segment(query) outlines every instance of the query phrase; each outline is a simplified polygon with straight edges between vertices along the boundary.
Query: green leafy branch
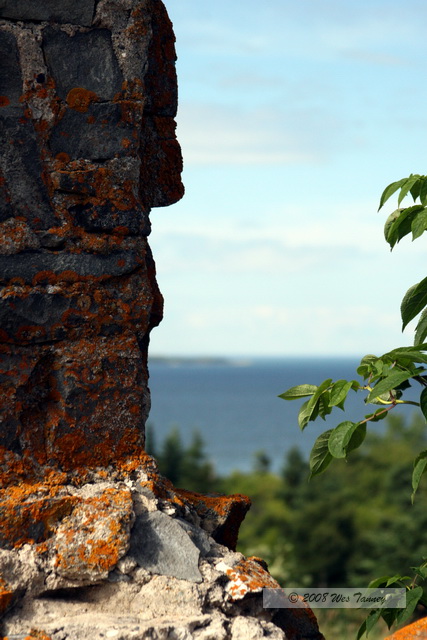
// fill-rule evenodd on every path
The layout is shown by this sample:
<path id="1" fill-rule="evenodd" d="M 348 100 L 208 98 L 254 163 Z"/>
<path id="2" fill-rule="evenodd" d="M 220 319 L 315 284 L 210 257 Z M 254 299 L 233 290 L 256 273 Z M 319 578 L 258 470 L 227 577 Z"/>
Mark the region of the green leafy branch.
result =
<path id="1" fill-rule="evenodd" d="M 349 453 L 360 446 L 365 439 L 367 424 L 371 422 L 377 422 L 385 418 L 390 410 L 399 405 L 406 404 L 418 406 L 427 420 L 427 367 L 418 365 L 427 365 L 427 343 L 414 347 L 401 347 L 378 357 L 371 355 L 365 356 L 356 371 L 366 382 L 362 384 L 356 380 L 339 380 L 335 382 L 328 378 L 320 386 L 304 384 L 292 387 L 279 396 L 287 401 L 307 397 L 311 398 L 301 406 L 298 416 L 298 423 L 302 431 L 311 422 L 320 417 L 324 420 L 336 407 L 345 411 L 345 403 L 350 392 L 366 392 L 365 404 L 381 405 L 378 409 L 366 415 L 357 422 L 344 421 L 319 436 L 315 443 L 310 456 L 310 465 L 311 477 L 325 471 L 334 458 L 346 458 Z M 414 467 L 412 482 L 415 494 L 422 474 L 427 468 L 427 451 L 420 454 Z M 409 387 L 411 379 L 422 386 L 419 402 L 402 399 L 403 391 Z"/>
<path id="2" fill-rule="evenodd" d="M 370 582 L 369 588 L 402 588 L 406 589 L 406 606 L 398 609 L 394 608 L 382 608 L 372 609 L 367 617 L 358 630 L 357 639 L 358 640 L 366 633 L 367 636 L 381 617 L 390 629 L 393 624 L 401 624 L 407 621 L 412 615 L 419 603 L 427 607 L 427 590 L 421 586 L 417 586 L 417 581 L 420 577 L 423 581 L 427 579 L 427 561 L 424 557 L 423 563 L 419 566 L 411 568 L 416 572 L 414 577 L 396 575 L 392 576 L 384 576 L 376 579 Z"/>
<path id="3" fill-rule="evenodd" d="M 287 400 L 309 398 L 299 409 L 298 424 L 302 430 L 311 422 L 320 417 L 324 420 L 336 408 L 345 411 L 345 403 L 350 392 L 365 393 L 364 403 L 380 406 L 374 411 L 366 415 L 357 422 L 343 421 L 334 428 L 326 431 L 317 438 L 310 454 L 310 477 L 322 473 L 334 459 L 345 459 L 354 450 L 361 446 L 365 438 L 368 423 L 383 420 L 396 406 L 404 404 L 418 406 L 427 421 L 427 317 L 427 277 L 409 288 L 401 303 L 402 330 L 419 315 L 414 338 L 414 346 L 400 347 L 378 357 L 370 354 L 362 359 L 356 371 L 363 381 L 341 379 L 334 383 L 330 377 L 319 385 L 303 384 L 290 388 L 278 397 Z M 412 174 L 408 177 L 389 184 L 381 195 L 379 211 L 392 195 L 398 192 L 398 207 L 387 218 L 384 228 L 384 235 L 391 249 L 404 237 L 412 233 L 412 240 L 419 238 L 427 229 L 427 176 Z M 409 619 L 419 602 L 427 607 L 427 593 L 415 583 L 419 578 L 427 580 L 427 561 L 414 569 L 415 575 L 414 579 L 400 576 L 382 577 L 368 586 L 404 586 L 408 590 L 406 607 L 402 609 L 373 609 L 359 630 L 358 640 L 364 633 L 368 633 L 381 616 L 389 626 Z M 423 450 L 415 459 L 412 476 L 412 502 L 422 476 L 427 470 L 427 450 Z M 419 402 L 403 399 L 404 392 L 415 383 L 421 386 Z M 399 206 L 408 195 L 413 198 L 414 205 L 406 207 Z"/>

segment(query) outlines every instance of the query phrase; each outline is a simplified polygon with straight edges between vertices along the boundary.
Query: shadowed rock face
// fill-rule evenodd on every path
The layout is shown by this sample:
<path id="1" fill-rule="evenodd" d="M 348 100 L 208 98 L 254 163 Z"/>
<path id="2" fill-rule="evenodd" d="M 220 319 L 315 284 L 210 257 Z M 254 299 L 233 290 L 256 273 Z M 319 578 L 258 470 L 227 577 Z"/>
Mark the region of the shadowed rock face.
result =
<path id="1" fill-rule="evenodd" d="M 182 198 L 181 153 L 174 134 L 177 100 L 174 37 L 166 11 L 160 0 L 3 0 L 0 4 L 0 383 L 0 488 L 24 480 L 41 480 L 50 468 L 82 479 L 88 469 L 117 465 L 142 453 L 144 442 L 144 424 L 149 408 L 146 362 L 149 332 L 162 318 L 162 298 L 155 279 L 155 267 L 147 241 L 150 207 L 166 206 Z"/>

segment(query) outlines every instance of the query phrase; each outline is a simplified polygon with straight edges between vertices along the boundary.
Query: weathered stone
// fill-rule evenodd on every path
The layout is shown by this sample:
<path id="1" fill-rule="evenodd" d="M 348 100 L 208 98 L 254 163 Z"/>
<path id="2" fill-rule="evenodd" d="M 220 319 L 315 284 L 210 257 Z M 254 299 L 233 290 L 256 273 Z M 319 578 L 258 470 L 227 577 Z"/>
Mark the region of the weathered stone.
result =
<path id="1" fill-rule="evenodd" d="M 226 587 L 227 592 L 234 601 L 243 599 L 249 593 L 254 593 L 261 592 L 263 588 L 279 589 L 280 585 L 273 579 L 265 568 L 255 559 L 250 558 L 241 560 L 236 564 L 228 565 L 226 561 L 222 561 L 215 566 L 217 570 L 225 573 L 229 577 L 229 582 Z"/>
<path id="2" fill-rule="evenodd" d="M 106 255 L 101 255 L 82 253 L 53 253 L 34 251 L 29 253 L 23 252 L 13 256 L 0 256 L 0 283 L 6 283 L 12 279 L 19 278 L 24 284 L 31 284 L 39 273 L 47 272 L 54 277 L 58 276 L 57 281 L 61 281 L 61 274 L 65 273 L 64 278 L 70 282 L 89 277 L 94 280 L 117 277 L 131 273 L 141 265 L 141 260 L 136 252 L 124 251 L 119 251 Z M 44 281 L 39 276 L 38 281 Z"/>
<path id="3" fill-rule="evenodd" d="M 94 10 L 95 0 L 1 0 L 0 5 L 0 18 L 8 18 L 17 20 L 40 21 L 53 21 L 63 23 L 69 23 L 90 26 Z"/>
<path id="4" fill-rule="evenodd" d="M 19 221 L 13 218 L 10 218 L 5 221 L 0 223 L 0 255 L 12 255 L 23 251 L 39 249 L 41 245 L 39 239 L 27 224 L 22 221 Z"/>
<path id="5" fill-rule="evenodd" d="M 130 530 L 133 515 L 131 494 L 127 488 L 109 488 L 102 490 L 96 491 L 94 496 L 80 502 L 69 517 L 65 519 L 56 529 L 55 536 L 50 542 L 49 553 L 54 554 L 55 571 L 59 576 L 82 583 L 87 580 L 94 582 L 107 577 L 109 572 L 114 568 L 129 548 Z"/>
<path id="6" fill-rule="evenodd" d="M 37 137 L 32 122 L 25 117 L 23 107 L 5 107 L 0 109 L 0 144 L 2 151 L 0 158 L 0 170 L 4 178 L 4 186 L 7 190 L 10 214 L 27 222 L 34 229 L 45 229 L 57 225 L 59 221 L 54 212 L 46 186 L 43 181 L 44 169 L 40 156 Z"/>
<path id="7" fill-rule="evenodd" d="M 142 155 L 147 161 L 141 164 L 141 193 L 144 200 L 151 202 L 153 206 L 166 206 L 179 200 L 184 195 L 184 189 L 178 178 L 182 168 L 182 161 L 181 150 L 175 138 L 175 123 L 168 118 L 154 117 L 156 118 L 146 117 L 143 124 L 144 128 L 143 145 L 141 151 Z M 154 148 L 153 141 L 158 140 L 158 145 Z"/>
<path id="8" fill-rule="evenodd" d="M 5 179 L 2 171 L 0 166 L 0 222 L 6 221 L 8 219 L 13 215 L 13 208 L 11 204 L 11 200 L 10 195 L 6 186 Z"/>
<path id="9" fill-rule="evenodd" d="M 0 58 L 2 62 L 0 66 L 0 109 L 9 106 L 19 106 L 19 99 L 22 93 L 22 79 L 19 58 L 19 52 L 16 40 L 12 33 L 5 31 L 0 31 Z"/>
<path id="10" fill-rule="evenodd" d="M 133 105 L 127 111 L 129 116 L 125 121 L 122 110 L 128 106 L 121 103 L 114 104 L 108 103 L 92 103 L 84 113 L 69 108 L 64 116 L 52 131 L 49 143 L 50 149 L 54 157 L 63 152 L 72 160 L 80 158 L 89 158 L 95 162 L 103 162 L 114 157 L 129 156 L 135 156 L 139 149 L 138 132 L 142 112 L 142 108 Z M 80 136 L 75 136 L 75 130 L 79 130 Z"/>
<path id="11" fill-rule="evenodd" d="M 194 507 L 200 519 L 201 527 L 206 531 L 219 543 L 233 550 L 236 548 L 239 527 L 251 505 L 251 501 L 246 496 L 238 494 L 229 496 L 207 495 L 200 494 L 181 489 L 176 489 L 177 495 L 187 503 Z"/>
<path id="12" fill-rule="evenodd" d="M 160 512 L 154 512 L 139 516 L 136 520 L 132 534 L 132 540 L 130 550 L 130 557 L 136 560 L 139 565 L 153 573 L 172 577 L 193 582 L 201 582 L 202 578 L 198 566 L 200 551 L 177 521 Z"/>
<path id="13" fill-rule="evenodd" d="M 107 29 L 99 29 L 83 32 L 78 32 L 70 36 L 64 31 L 50 27 L 43 30 L 43 50 L 49 72 L 54 79 L 57 92 L 59 97 L 70 102 L 69 93 L 77 88 L 96 94 L 96 99 L 101 101 L 110 100 L 121 90 L 123 79 L 112 45 L 111 34 Z M 86 108 L 80 104 L 80 109 Z"/>
<path id="14" fill-rule="evenodd" d="M 177 517 L 177 521 L 187 534 L 194 544 L 199 550 L 202 557 L 209 555 L 211 551 L 211 544 L 208 536 L 206 532 L 202 529 L 182 519 L 178 518 Z"/>
<path id="15" fill-rule="evenodd" d="M 36 629 L 55 639 L 59 628 L 62 640 L 115 637 L 125 640 L 158 637 L 178 637 L 211 640 L 243 637 L 248 632 L 252 640 L 268 636 L 274 640 L 323 640 L 314 617 L 308 607 L 302 611 L 286 610 L 286 617 L 274 609 L 263 609 L 262 587 L 278 586 L 265 569 L 265 563 L 228 550 L 216 543 L 195 525 L 191 507 L 180 511 L 180 498 L 171 492 L 161 500 L 140 485 L 143 477 L 154 478 L 155 461 L 146 456 L 133 473 L 137 480 L 115 481 L 87 483 L 78 488 L 64 485 L 60 475 L 52 477 L 50 491 L 47 484 L 24 485 L 18 490 L 14 486 L 2 492 L 3 502 L 14 499 L 23 506 L 37 503 L 38 520 L 48 524 L 38 544 L 24 544 L 25 526 L 21 538 L 16 538 L 10 551 L 0 551 L 0 605 L 3 598 L 5 604 L 2 633 L 10 637 Z M 62 504 L 67 507 L 58 520 L 54 512 Z M 7 610 L 13 600 L 20 601 L 20 606 Z M 178 513 L 167 515 L 173 506 L 178 506 Z M 149 569 L 136 566 L 141 560 Z"/>
<path id="16" fill-rule="evenodd" d="M 155 280 L 155 266 L 148 243 L 150 207 L 169 205 L 183 196 L 181 151 L 174 135 L 177 100 L 174 37 L 167 11 L 160 0 L 0 0 L 0 210 L 0 601 L 1 637 L 41 640 L 99 640 L 106 637 L 128 640 L 171 638 L 211 640 L 269 637 L 273 640 L 321 639 L 316 623 L 308 616 L 297 625 L 291 614 L 262 610 L 261 588 L 276 584 L 262 564 L 223 547 L 235 548 L 238 528 L 251 502 L 244 496 L 205 496 L 176 488 L 159 474 L 155 461 L 144 452 L 144 426 L 149 410 L 147 355 L 150 330 L 161 321 L 163 301 Z"/>
<path id="17" fill-rule="evenodd" d="M 71 513 L 76 500 L 73 496 L 52 497 L 36 499 L 31 497 L 27 500 L 18 501 L 16 494 L 12 493 L 0 502 L 0 548 L 7 549 L 18 548 L 24 544 L 28 543 L 32 544 L 44 541 L 52 534 L 52 530 L 63 517 Z"/>
<path id="18" fill-rule="evenodd" d="M 152 5 L 153 16 L 151 24 L 153 35 L 150 41 L 148 53 L 148 67 L 145 77 L 146 99 L 146 115 L 175 117 L 178 103 L 176 70 L 175 63 L 176 59 L 175 46 L 175 39 L 172 26 L 163 3 L 155 1 Z"/>

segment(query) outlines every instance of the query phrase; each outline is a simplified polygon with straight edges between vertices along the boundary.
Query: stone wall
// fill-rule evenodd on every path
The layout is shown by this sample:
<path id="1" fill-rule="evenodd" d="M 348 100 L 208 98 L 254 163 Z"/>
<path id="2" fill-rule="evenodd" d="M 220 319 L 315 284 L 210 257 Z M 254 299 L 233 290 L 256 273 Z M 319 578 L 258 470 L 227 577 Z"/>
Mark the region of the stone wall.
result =
<path id="1" fill-rule="evenodd" d="M 162 318 L 162 300 L 148 243 L 150 208 L 172 204 L 182 196 L 180 148 L 174 136 L 177 101 L 174 38 L 171 24 L 161 0 L 0 0 L 0 611 L 0 636 L 21 640 L 137 640 L 150 639 L 247 640 L 268 637 L 274 640 L 322 640 L 315 618 L 304 602 L 298 610 L 263 609 L 262 588 L 279 588 L 260 558 L 245 558 L 235 551 L 239 526 L 251 503 L 246 496 L 205 496 L 177 488 L 159 475 L 155 461 L 144 452 L 144 425 L 149 409 L 147 354 L 150 331 Z"/>
<path id="2" fill-rule="evenodd" d="M 106 466 L 139 454 L 144 446 L 144 424 L 150 405 L 147 387 L 147 349 L 149 332 L 162 318 L 162 299 L 156 283 L 154 265 L 147 241 L 150 208 L 175 203 L 182 196 L 180 148 L 175 138 L 175 117 L 177 105 L 174 36 L 164 5 L 156 0 L 7 0 L 0 3 L 0 379 L 0 441 L 1 485 L 6 485 L 20 478 L 41 477 L 48 467 L 79 474 L 89 468 Z"/>

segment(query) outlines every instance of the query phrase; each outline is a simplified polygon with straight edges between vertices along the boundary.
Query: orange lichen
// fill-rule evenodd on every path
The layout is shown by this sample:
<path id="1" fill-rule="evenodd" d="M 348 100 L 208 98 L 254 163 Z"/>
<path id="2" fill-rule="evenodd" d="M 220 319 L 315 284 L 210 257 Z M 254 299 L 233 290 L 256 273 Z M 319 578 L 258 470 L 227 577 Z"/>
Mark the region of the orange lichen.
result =
<path id="1" fill-rule="evenodd" d="M 19 487 L 13 487 L 0 501 L 0 510 L 2 514 L 0 525 L 0 538 L 2 542 L 2 546 L 7 545 L 11 548 L 18 548 L 27 543 L 41 542 L 50 536 L 59 522 L 64 516 L 69 515 L 79 498 L 71 496 L 54 497 L 54 493 L 38 499 L 33 499 L 25 494 L 25 489 L 19 496 Z"/>
<path id="2" fill-rule="evenodd" d="M 420 640 L 423 638 L 427 638 L 427 616 L 411 624 L 406 626 L 390 635 L 384 640 Z"/>
<path id="3" fill-rule="evenodd" d="M 50 635 L 47 635 L 43 630 L 35 629 L 31 629 L 29 633 L 29 635 L 25 636 L 24 640 L 52 640 Z"/>
<path id="4" fill-rule="evenodd" d="M 55 157 L 56 160 L 61 163 L 68 163 L 70 160 L 70 156 L 65 152 L 59 152 Z"/>
<path id="5" fill-rule="evenodd" d="M 229 496 L 219 495 L 204 495 L 194 492 L 182 489 L 175 489 L 176 493 L 182 498 L 195 506 L 201 510 L 212 510 L 222 516 L 227 515 L 231 505 L 238 502 L 243 504 L 249 508 L 251 503 L 248 497 L 241 494 L 234 494 Z"/>
<path id="6" fill-rule="evenodd" d="M 114 96 L 113 101 L 118 102 L 125 100 L 142 101 L 144 100 L 144 88 L 142 80 L 136 77 L 131 80 L 127 80 L 123 82 L 121 91 Z"/>
<path id="7" fill-rule="evenodd" d="M 119 490 L 111 488 L 106 490 L 99 496 L 85 500 L 75 511 L 76 520 L 69 520 L 61 531 L 61 538 L 56 546 L 57 553 L 56 566 L 61 570 L 70 571 L 79 571 L 79 566 L 97 572 L 108 572 L 113 568 L 126 550 L 128 543 L 127 527 L 132 515 L 132 500 L 130 492 L 126 490 Z M 83 537 L 82 541 L 76 544 L 74 525 L 78 521 L 80 533 Z M 103 527 L 98 527 L 101 522 Z"/>
<path id="8" fill-rule="evenodd" d="M 91 103 L 99 101 L 98 95 L 94 92 L 81 87 L 75 87 L 68 92 L 66 99 L 67 104 L 70 108 L 83 113 L 87 112 L 88 109 Z"/>
<path id="9" fill-rule="evenodd" d="M 8 97 L 6 96 L 0 95 L 0 107 L 4 107 L 9 105 L 10 103 L 10 101 Z"/>
<path id="10" fill-rule="evenodd" d="M 271 576 L 257 561 L 249 558 L 242 560 L 233 567 L 226 570 L 226 575 L 230 578 L 230 583 L 227 589 L 232 599 L 239 599 L 248 593 L 260 592 L 263 588 L 279 589 L 280 585 Z"/>
<path id="11" fill-rule="evenodd" d="M 250 498 L 241 494 L 235 494 L 227 496 L 215 495 L 211 495 L 207 496 L 181 489 L 175 489 L 175 495 L 193 506 L 201 518 L 209 517 L 210 512 L 222 518 L 223 522 L 212 535 L 215 540 L 233 550 L 236 548 L 239 528 L 251 504 Z"/>
<path id="12" fill-rule="evenodd" d="M 55 284 L 57 280 L 57 275 L 53 271 L 49 270 L 39 271 L 33 278 L 32 281 L 33 286 L 40 284 Z"/>

